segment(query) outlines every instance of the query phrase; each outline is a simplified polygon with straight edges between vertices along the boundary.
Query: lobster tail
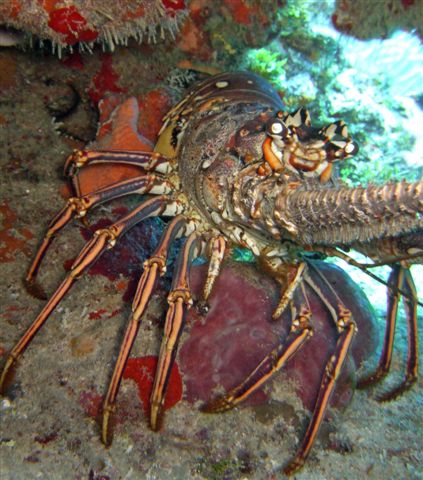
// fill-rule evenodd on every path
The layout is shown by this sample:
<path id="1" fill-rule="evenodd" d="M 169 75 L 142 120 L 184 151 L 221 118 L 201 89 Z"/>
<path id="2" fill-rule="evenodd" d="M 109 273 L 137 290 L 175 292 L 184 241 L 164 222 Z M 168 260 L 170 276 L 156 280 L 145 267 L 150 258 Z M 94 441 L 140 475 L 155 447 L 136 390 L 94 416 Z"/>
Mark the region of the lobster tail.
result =
<path id="1" fill-rule="evenodd" d="M 317 244 L 330 245 L 351 244 L 355 242 L 368 242 L 379 238 L 396 236 L 423 228 L 423 180 L 412 183 L 405 182 L 391 183 L 381 186 L 374 186 L 350 188 L 344 187 L 306 190 L 301 188 L 295 189 L 285 187 L 274 198 L 274 220 L 281 230 L 287 230 L 300 244 Z"/>

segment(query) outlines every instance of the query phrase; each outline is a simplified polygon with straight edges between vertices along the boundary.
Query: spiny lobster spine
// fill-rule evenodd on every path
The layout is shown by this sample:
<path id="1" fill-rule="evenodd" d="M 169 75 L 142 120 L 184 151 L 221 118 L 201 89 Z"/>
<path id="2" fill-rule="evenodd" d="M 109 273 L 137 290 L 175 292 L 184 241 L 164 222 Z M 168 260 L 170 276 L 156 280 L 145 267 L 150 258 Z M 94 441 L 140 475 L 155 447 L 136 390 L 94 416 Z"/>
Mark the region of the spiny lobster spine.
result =
<path id="1" fill-rule="evenodd" d="M 260 207 L 264 218 L 273 211 L 274 226 L 278 226 L 283 238 L 289 236 L 298 243 L 305 245 L 349 245 L 355 242 L 366 242 L 385 237 L 391 237 L 423 228 L 423 180 L 412 183 L 400 182 L 387 184 L 382 186 L 324 188 L 293 188 L 289 184 L 281 185 L 278 192 L 264 199 Z"/>

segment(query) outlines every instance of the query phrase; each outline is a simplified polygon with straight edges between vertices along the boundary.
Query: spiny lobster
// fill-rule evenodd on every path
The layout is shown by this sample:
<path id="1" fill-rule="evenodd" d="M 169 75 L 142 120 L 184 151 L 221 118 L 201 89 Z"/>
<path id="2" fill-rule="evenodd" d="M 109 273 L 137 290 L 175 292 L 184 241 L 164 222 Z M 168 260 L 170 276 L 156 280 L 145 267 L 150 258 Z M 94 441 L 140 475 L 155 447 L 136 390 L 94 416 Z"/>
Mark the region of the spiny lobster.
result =
<path id="1" fill-rule="evenodd" d="M 159 276 L 164 274 L 170 246 L 177 237 L 186 237 L 178 258 L 168 299 L 168 308 L 151 399 L 150 424 L 153 430 L 159 429 L 167 385 L 184 323 L 184 314 L 193 302 L 189 284 L 189 268 L 192 260 L 204 254 L 209 255 L 209 267 L 200 304 L 205 308 L 229 246 L 240 246 L 250 249 L 264 269 L 282 285 L 281 299 L 273 314 L 275 321 L 289 305 L 293 312 L 290 336 L 285 343 L 267 355 L 244 381 L 222 396 L 211 400 L 202 409 L 206 412 L 221 412 L 236 406 L 277 371 L 299 350 L 314 332 L 306 287 L 316 293 L 332 317 L 338 333 L 337 344 L 324 369 L 320 389 L 310 423 L 295 458 L 286 466 L 285 473 L 290 474 L 301 468 L 312 446 L 356 330 L 354 319 L 333 288 L 308 258 L 313 252 L 342 257 L 356 265 L 341 249 L 352 248 L 368 255 L 375 263 L 359 266 L 363 269 L 379 264 L 391 264 L 393 268 L 388 284 L 390 299 L 387 330 L 381 359 L 377 370 L 362 381 L 363 386 L 377 381 L 388 372 L 392 354 L 393 336 L 399 298 L 404 296 L 409 330 L 409 351 L 406 377 L 398 387 L 386 394 L 386 398 L 394 397 L 411 386 L 417 376 L 417 294 L 407 265 L 423 259 L 423 181 L 391 183 L 381 186 L 350 188 L 338 184 L 333 174 L 333 163 L 356 154 L 358 145 L 348 136 L 346 125 L 341 120 L 319 129 L 312 126 L 308 112 L 302 108 L 291 114 L 284 112 L 279 95 L 265 80 L 253 74 L 239 72 L 211 77 L 194 87 L 186 97 L 167 114 L 154 151 L 91 150 L 74 152 L 65 163 L 65 174 L 70 178 L 74 195 L 51 222 L 27 275 L 26 282 L 33 291 L 39 266 L 55 234 L 74 218 L 82 218 L 92 208 L 116 198 L 131 194 L 150 194 L 134 210 L 107 228 L 98 230 L 76 258 L 70 272 L 30 327 L 8 355 L 1 377 L 0 386 L 4 387 L 12 367 L 55 308 L 74 283 L 104 251 L 112 247 L 133 226 L 150 216 L 172 217 L 154 253 L 145 263 L 132 306 L 132 312 L 103 405 L 102 440 L 106 444 L 111 441 L 110 422 L 123 372 L 144 313 Z M 118 182 L 104 180 L 95 189 L 84 186 L 84 172 L 100 167 L 111 169 L 133 166 L 137 172 Z"/>

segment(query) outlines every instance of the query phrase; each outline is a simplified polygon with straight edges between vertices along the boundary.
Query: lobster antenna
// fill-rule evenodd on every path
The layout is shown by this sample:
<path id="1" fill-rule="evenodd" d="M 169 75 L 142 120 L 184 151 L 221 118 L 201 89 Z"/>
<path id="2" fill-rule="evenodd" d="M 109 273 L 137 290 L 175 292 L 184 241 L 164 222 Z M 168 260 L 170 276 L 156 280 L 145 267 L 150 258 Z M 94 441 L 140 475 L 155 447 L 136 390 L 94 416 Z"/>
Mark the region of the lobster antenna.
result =
<path id="1" fill-rule="evenodd" d="M 393 287 L 386 281 L 381 278 L 372 272 L 368 270 L 370 268 L 382 266 L 391 264 L 400 261 L 406 260 L 410 260 L 421 257 L 421 253 L 405 255 L 397 257 L 393 260 L 389 261 L 384 261 L 376 262 L 368 264 L 358 262 L 350 256 L 336 249 L 336 248 L 327 247 L 322 249 L 318 249 L 323 253 L 340 258 L 349 264 L 359 269 L 378 282 L 382 284 L 389 289 L 393 290 Z M 399 288 L 395 288 L 396 291 L 409 300 L 413 300 L 408 293 Z M 416 304 L 423 307 L 423 302 L 416 300 Z"/>

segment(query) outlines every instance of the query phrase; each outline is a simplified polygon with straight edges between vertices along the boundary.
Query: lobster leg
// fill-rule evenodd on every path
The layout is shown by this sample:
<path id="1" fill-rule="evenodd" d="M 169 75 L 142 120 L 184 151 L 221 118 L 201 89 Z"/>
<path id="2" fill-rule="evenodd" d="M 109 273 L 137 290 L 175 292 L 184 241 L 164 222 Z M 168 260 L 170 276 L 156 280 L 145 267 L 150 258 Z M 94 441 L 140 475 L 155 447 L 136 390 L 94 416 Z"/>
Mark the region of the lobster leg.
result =
<path id="1" fill-rule="evenodd" d="M 404 282 L 401 288 L 408 293 L 403 299 L 406 312 L 408 327 L 408 349 L 406 375 L 402 382 L 396 387 L 389 391 L 388 391 L 377 397 L 378 401 L 385 401 L 394 399 L 405 391 L 409 390 L 416 381 L 418 374 L 418 340 L 417 317 L 417 294 L 415 285 L 410 271 L 408 267 L 401 265 L 399 268 L 404 271 Z"/>
<path id="2" fill-rule="evenodd" d="M 193 226 L 184 216 L 177 216 L 171 221 L 162 237 L 158 246 L 152 256 L 144 262 L 144 270 L 139 282 L 132 306 L 132 312 L 128 326 L 123 339 L 112 377 L 110 381 L 106 397 L 103 404 L 102 438 L 103 444 L 110 445 L 111 439 L 109 426 L 111 414 L 114 412 L 115 404 L 123 372 L 140 325 L 140 320 L 144 312 L 156 284 L 159 275 L 162 276 L 166 270 L 166 263 L 169 250 L 172 243 L 176 238 L 189 234 Z"/>
<path id="3" fill-rule="evenodd" d="M 32 262 L 25 279 L 25 284 L 29 292 L 39 298 L 46 299 L 45 293 L 35 283 L 36 277 L 42 261 L 55 235 L 68 224 L 71 219 L 75 217 L 81 218 L 85 216 L 88 210 L 100 204 L 130 194 L 160 194 L 169 193 L 172 189 L 170 183 L 154 175 L 143 175 L 126 181 L 119 182 L 82 197 L 74 197 L 70 198 L 60 212 L 53 218 Z"/>
<path id="4" fill-rule="evenodd" d="M 202 247 L 202 241 L 200 236 L 194 231 L 187 239 L 179 255 L 172 284 L 171 290 L 168 296 L 168 303 L 169 305 L 166 317 L 163 337 L 160 350 L 157 368 L 154 381 L 152 393 L 150 399 L 151 408 L 150 415 L 150 425 L 152 430 L 156 431 L 160 428 L 162 408 L 165 398 L 166 390 L 174 360 L 176 355 L 179 339 L 183 329 L 185 312 L 192 304 L 192 300 L 189 285 L 189 268 L 192 260 L 198 256 Z"/>
<path id="5" fill-rule="evenodd" d="M 351 317 L 351 313 L 341 302 L 337 295 L 321 272 L 313 268 L 323 282 L 327 284 L 330 294 L 328 299 L 323 295 L 321 291 L 309 275 L 306 275 L 305 280 L 310 287 L 312 288 L 324 303 L 335 320 L 339 335 L 335 348 L 326 365 L 319 391 L 313 412 L 312 417 L 297 453 L 284 469 L 285 475 L 291 475 L 300 469 L 303 465 L 311 449 L 323 419 L 338 377 L 342 369 L 344 363 L 356 329 L 355 323 Z"/>
<path id="6" fill-rule="evenodd" d="M 0 377 L 0 392 L 3 391 L 9 373 L 16 362 L 23 352 L 27 347 L 55 308 L 69 290 L 74 283 L 93 263 L 105 250 L 114 246 L 118 238 L 138 223 L 146 218 L 153 216 L 162 215 L 173 216 L 178 213 L 179 205 L 175 202 L 171 202 L 165 195 L 146 201 L 127 215 L 107 228 L 98 230 L 91 239 L 81 251 L 71 267 L 71 271 L 46 304 L 41 312 L 33 323 L 13 348 L 7 357 L 6 362 Z"/>
<path id="7" fill-rule="evenodd" d="M 302 280 L 306 267 L 305 262 L 302 262 L 295 266 L 296 270 L 294 275 L 292 279 L 291 278 L 287 287 L 283 292 L 280 300 L 275 310 L 272 315 L 272 318 L 275 320 L 279 318 L 282 314 L 288 304 L 292 299 L 295 292 L 298 286 Z"/>
<path id="8" fill-rule="evenodd" d="M 406 374 L 404 380 L 395 388 L 377 397 L 380 401 L 390 400 L 407 390 L 414 384 L 417 378 L 418 368 L 418 343 L 417 320 L 417 295 L 416 290 L 411 273 L 407 265 L 402 262 L 393 266 L 388 282 L 389 287 L 388 292 L 388 304 L 387 323 L 382 351 L 378 366 L 375 371 L 359 381 L 358 388 L 364 388 L 380 381 L 388 374 L 390 367 L 392 358 L 394 339 L 396 322 L 398 314 L 399 303 L 401 295 L 400 291 L 405 293 L 403 299 L 406 312 L 408 327 L 408 353 Z"/>
<path id="9" fill-rule="evenodd" d="M 204 405 L 201 410 L 206 413 L 217 413 L 226 411 L 231 409 L 244 400 L 284 366 L 288 360 L 292 357 L 313 334 L 313 330 L 310 324 L 311 313 L 303 284 L 301 284 L 301 294 L 303 298 L 299 312 L 294 318 L 291 325 L 291 329 L 286 343 L 279 345 L 269 353 L 249 375 L 245 380 L 231 390 L 225 395 L 216 398 Z"/>
<path id="10" fill-rule="evenodd" d="M 201 314 L 205 315 L 209 311 L 208 301 L 216 280 L 220 273 L 225 254 L 226 244 L 227 242 L 223 236 L 218 235 L 208 240 L 207 247 L 209 254 L 209 264 L 206 278 L 201 298 L 196 302 L 196 307 Z"/>
<path id="11" fill-rule="evenodd" d="M 203 290 L 203 297 L 204 301 L 207 301 L 210 295 L 216 280 L 219 275 L 224 258 L 225 254 L 226 245 L 226 241 L 224 237 L 219 235 L 211 239 L 209 243 L 210 251 L 211 251 L 210 256 L 209 268 L 208 269 L 206 281 Z"/>
<path id="12" fill-rule="evenodd" d="M 64 175 L 73 178 L 77 173 L 78 169 L 89 165 L 102 164 L 119 164 L 132 165 L 140 168 L 145 171 L 155 171 L 161 173 L 169 173 L 172 169 L 169 159 L 156 152 L 123 151 L 117 150 L 75 150 L 67 159 L 64 168 Z"/>

